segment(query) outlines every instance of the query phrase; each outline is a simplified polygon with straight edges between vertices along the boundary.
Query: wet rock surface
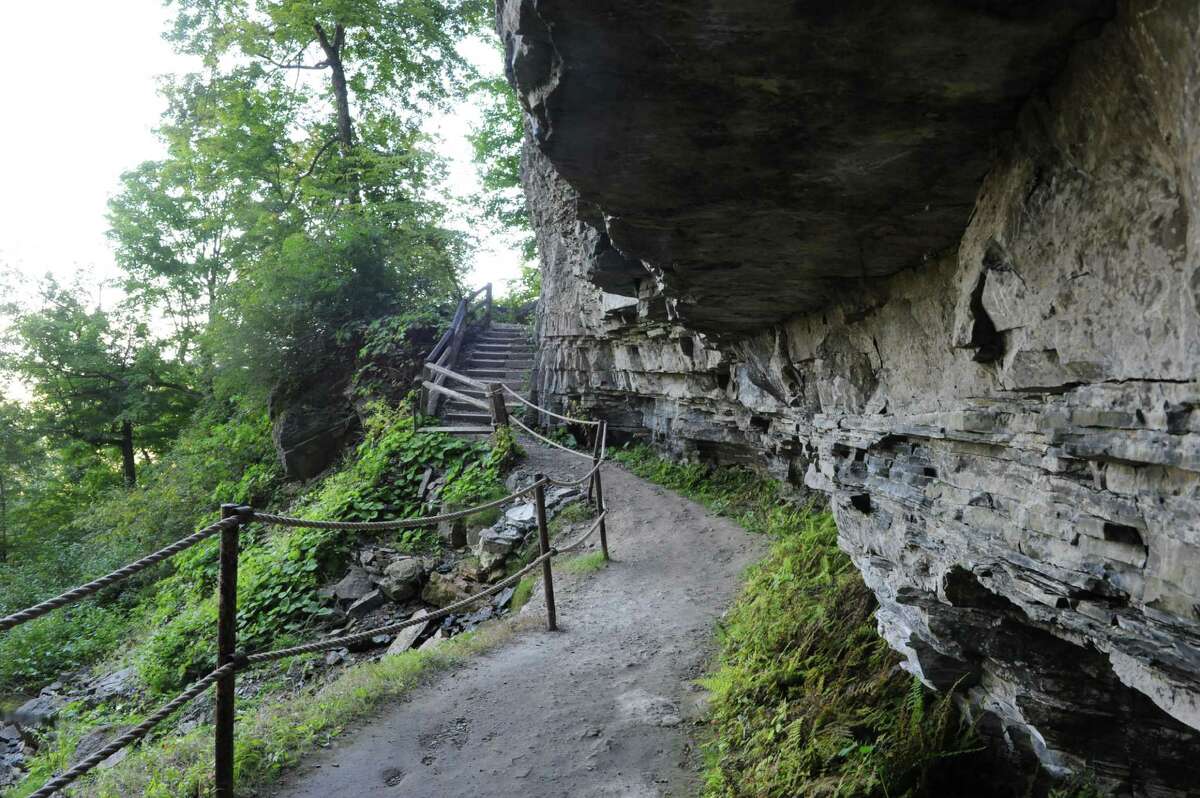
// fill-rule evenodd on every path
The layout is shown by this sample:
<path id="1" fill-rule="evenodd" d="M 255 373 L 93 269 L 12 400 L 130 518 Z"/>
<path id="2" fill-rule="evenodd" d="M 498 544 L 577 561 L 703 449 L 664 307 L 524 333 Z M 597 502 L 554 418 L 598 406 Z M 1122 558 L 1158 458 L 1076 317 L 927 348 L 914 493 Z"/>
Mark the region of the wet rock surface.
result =
<path id="1" fill-rule="evenodd" d="M 1182 0 L 1124 3 L 1110 23 L 1059 39 L 1061 72 L 1006 117 L 1003 146 L 971 151 L 953 177 L 904 175 L 849 174 L 821 222 L 794 192 L 808 171 L 726 159 L 727 145 L 702 133 L 680 140 L 679 127 L 721 115 L 745 139 L 744 108 L 757 109 L 754 91 L 799 86 L 791 61 L 818 41 L 829 55 L 868 45 L 842 17 L 871 14 L 858 5 L 830 11 L 777 52 L 769 34 L 750 39 L 771 58 L 750 68 L 721 49 L 676 46 L 706 24 L 725 19 L 730 42 L 759 29 L 755 4 L 689 16 L 671 4 L 531 4 L 512 1 L 500 13 L 516 84 L 532 114 L 533 142 L 524 155 L 524 178 L 542 255 L 543 287 L 535 384 L 542 400 L 563 407 L 573 401 L 608 419 L 613 440 L 638 436 L 688 459 L 758 465 L 797 488 L 829 494 L 845 547 L 880 600 L 879 630 L 927 683 L 943 689 L 960 681 L 997 752 L 1036 794 L 1065 773 L 1092 772 L 1104 790 L 1121 795 L 1185 796 L 1200 782 L 1200 763 L 1185 753 L 1200 745 L 1200 231 L 1200 175 L 1195 142 L 1200 139 L 1200 8 Z M 623 111 L 604 78 L 589 84 L 587 64 L 641 61 L 656 32 L 673 47 L 667 71 L 725 70 L 751 87 L 721 103 L 667 81 Z M 812 170 L 850 168 L 864 150 L 852 136 L 844 157 L 827 157 L 842 122 L 834 106 L 813 101 L 796 113 L 829 126 L 766 150 L 781 165 L 812 157 Z M 679 186 L 740 186 L 744 170 L 761 181 L 743 200 L 700 192 L 681 204 Z M 863 196 L 889 206 L 883 235 L 858 227 Z M 927 33 L 958 41 L 960 31 L 930 13 L 927 31 L 904 33 L 920 51 Z M 646 174 L 688 163 L 702 181 L 668 186 Z M 979 137 L 930 116 L 931 135 L 981 147 Z M 883 106 L 863 124 L 906 129 L 906 115 Z M 911 71 L 903 73 L 917 99 L 947 86 Z M 909 204 L 929 203 L 934 221 L 890 213 Z M 850 57 L 845 67 L 871 81 L 875 70 Z M 987 99 L 969 91 L 962 102 L 989 114 Z M 861 259 L 861 280 L 844 275 L 846 259 Z M 612 28 L 636 18 L 637 42 Z M 903 252 L 911 269 L 885 278 Z M 796 289 L 824 269 L 824 287 Z M 544 57 L 547 42 L 560 46 L 561 62 Z M 678 31 L 658 25 L 677 12 Z M 1079 4 L 1052 13 L 1092 13 Z M 910 195 L 897 205 L 892 186 Z"/>

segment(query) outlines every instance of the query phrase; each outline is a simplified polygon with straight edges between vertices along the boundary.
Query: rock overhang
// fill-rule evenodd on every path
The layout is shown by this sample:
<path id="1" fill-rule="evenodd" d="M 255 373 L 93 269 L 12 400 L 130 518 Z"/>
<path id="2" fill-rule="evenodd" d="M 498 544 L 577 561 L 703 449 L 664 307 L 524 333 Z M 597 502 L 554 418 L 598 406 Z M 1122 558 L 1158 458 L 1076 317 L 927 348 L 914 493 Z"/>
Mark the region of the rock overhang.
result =
<path id="1" fill-rule="evenodd" d="M 655 281 L 678 319 L 697 331 L 734 338 L 836 301 L 859 289 L 863 281 L 896 273 L 956 244 L 969 218 L 977 190 L 1022 103 L 1060 70 L 1073 42 L 1092 37 L 1114 12 L 1114 0 L 1065 0 L 1061 2 L 777 2 L 773 0 L 659 0 L 498 0 L 509 75 L 528 111 L 535 143 L 582 197 L 604 257 L 595 257 L 589 279 L 609 292 L 636 296 L 638 279 Z"/>

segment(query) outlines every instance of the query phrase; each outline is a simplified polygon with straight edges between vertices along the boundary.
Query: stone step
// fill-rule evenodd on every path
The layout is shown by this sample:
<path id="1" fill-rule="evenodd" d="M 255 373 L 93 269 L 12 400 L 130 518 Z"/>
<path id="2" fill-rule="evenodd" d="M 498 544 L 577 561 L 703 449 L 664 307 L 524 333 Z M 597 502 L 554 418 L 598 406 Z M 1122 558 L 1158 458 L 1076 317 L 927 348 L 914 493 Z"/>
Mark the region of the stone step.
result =
<path id="1" fill-rule="evenodd" d="M 463 435 L 490 435 L 493 431 L 492 426 L 437 426 L 433 427 L 424 427 L 420 428 L 419 432 L 430 432 L 447 433 Z"/>
<path id="2" fill-rule="evenodd" d="M 446 410 L 455 412 L 462 411 L 482 413 L 488 412 L 481 408 L 459 400 L 448 399 L 440 405 Z M 510 409 L 522 406 L 522 404 L 511 399 L 504 404 Z"/>
<path id="3" fill-rule="evenodd" d="M 502 342 L 476 342 L 473 349 L 483 349 L 491 351 L 523 351 L 532 352 L 534 348 L 523 342 L 514 342 L 510 343 Z"/>
<path id="4" fill-rule="evenodd" d="M 505 368 L 509 370 L 528 370 L 532 368 L 533 362 L 529 360 L 505 359 L 479 358 L 470 358 L 467 362 L 467 368 Z"/>
<path id="5" fill-rule="evenodd" d="M 477 425 L 488 424 L 492 421 L 490 414 L 482 411 L 474 410 L 473 412 L 461 411 L 452 411 L 448 409 L 441 416 L 442 420 L 450 424 L 456 424 Z"/>
<path id="6" fill-rule="evenodd" d="M 527 379 L 529 375 L 529 371 L 498 369 L 472 368 L 468 368 L 465 373 L 466 376 L 479 380 L 485 381 L 489 378 L 505 382 L 513 380 L 522 380 Z"/>

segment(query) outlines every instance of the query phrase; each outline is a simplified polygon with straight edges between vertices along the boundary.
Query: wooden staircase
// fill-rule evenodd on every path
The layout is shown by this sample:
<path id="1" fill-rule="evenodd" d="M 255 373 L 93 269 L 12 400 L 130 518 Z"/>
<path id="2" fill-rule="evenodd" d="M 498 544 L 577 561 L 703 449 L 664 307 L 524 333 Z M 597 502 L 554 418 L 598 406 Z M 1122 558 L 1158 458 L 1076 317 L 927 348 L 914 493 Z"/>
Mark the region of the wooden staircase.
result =
<path id="1" fill-rule="evenodd" d="M 523 395 L 527 390 L 533 363 L 534 350 L 529 338 L 529 329 L 523 325 L 503 323 L 491 323 L 458 358 L 452 370 L 481 383 L 503 383 Z M 436 430 L 466 436 L 484 435 L 492 433 L 491 418 L 489 411 L 452 397 L 447 397 L 439 404 L 438 415 L 442 423 Z M 455 390 L 479 401 L 488 402 L 487 392 L 478 386 L 454 385 Z M 521 406 L 511 395 L 505 394 L 506 404 L 510 412 Z"/>

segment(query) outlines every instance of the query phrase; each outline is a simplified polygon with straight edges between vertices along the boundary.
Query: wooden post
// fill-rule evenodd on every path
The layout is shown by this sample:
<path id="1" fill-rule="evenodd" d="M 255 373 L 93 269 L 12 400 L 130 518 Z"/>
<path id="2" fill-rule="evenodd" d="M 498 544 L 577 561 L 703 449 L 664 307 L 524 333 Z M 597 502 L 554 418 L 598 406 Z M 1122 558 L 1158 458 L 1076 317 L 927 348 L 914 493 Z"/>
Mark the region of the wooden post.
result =
<path id="1" fill-rule="evenodd" d="M 606 509 L 603 493 L 601 474 L 601 470 L 597 467 L 593 479 L 593 484 L 595 488 L 596 505 L 598 513 L 603 514 Z M 610 560 L 607 539 L 606 518 L 602 517 L 599 524 L 600 539 L 604 560 Z M 602 447 L 606 434 L 606 421 L 602 421 L 597 428 L 598 441 Z M 601 448 L 596 448 L 595 463 L 599 465 Z"/>
<path id="2" fill-rule="evenodd" d="M 536 516 L 538 528 L 540 553 L 545 556 L 550 550 L 549 534 L 546 513 L 544 484 L 542 474 L 537 474 L 535 478 L 537 482 L 535 489 L 535 502 Z M 544 589 L 546 601 L 548 620 L 548 630 L 553 631 L 557 630 L 551 559 L 547 557 L 543 562 Z"/>
<path id="3" fill-rule="evenodd" d="M 415 380 L 414 386 L 417 396 L 416 402 L 418 410 L 415 415 L 418 418 L 423 417 L 428 415 L 426 408 L 428 404 L 430 391 L 425 387 L 424 383 L 429 377 L 430 372 L 423 364 Z"/>
<path id="4" fill-rule="evenodd" d="M 503 388 L 499 383 L 488 383 L 488 395 L 493 428 L 498 428 L 502 426 L 507 426 L 509 423 Z"/>
<path id="5" fill-rule="evenodd" d="M 493 311 L 493 305 L 492 284 L 488 283 L 486 286 L 486 297 L 485 301 L 486 305 L 484 325 L 485 329 L 489 328 L 491 324 Z"/>
<path id="6" fill-rule="evenodd" d="M 595 434 L 593 445 L 593 468 L 600 460 L 601 452 L 605 431 L 604 422 L 602 421 L 594 426 Z M 588 482 L 586 501 L 591 504 L 593 498 L 593 494 L 598 473 Z"/>
<path id="7" fill-rule="evenodd" d="M 217 658 L 218 667 L 233 661 L 236 649 L 237 587 L 238 551 L 241 523 L 234 527 L 225 529 L 221 532 L 219 555 Z M 234 798 L 234 738 L 236 674 L 231 673 L 217 681 L 215 704 L 215 795 L 219 798 Z M 221 507 L 222 518 L 237 517 L 242 514 L 238 506 L 224 503 Z"/>

